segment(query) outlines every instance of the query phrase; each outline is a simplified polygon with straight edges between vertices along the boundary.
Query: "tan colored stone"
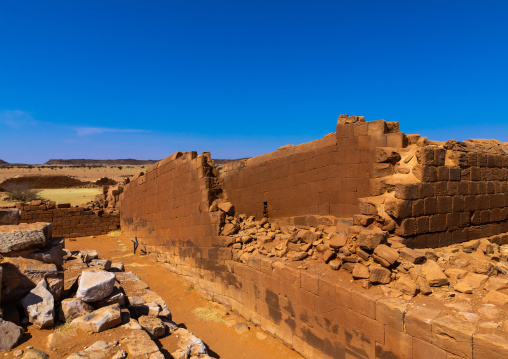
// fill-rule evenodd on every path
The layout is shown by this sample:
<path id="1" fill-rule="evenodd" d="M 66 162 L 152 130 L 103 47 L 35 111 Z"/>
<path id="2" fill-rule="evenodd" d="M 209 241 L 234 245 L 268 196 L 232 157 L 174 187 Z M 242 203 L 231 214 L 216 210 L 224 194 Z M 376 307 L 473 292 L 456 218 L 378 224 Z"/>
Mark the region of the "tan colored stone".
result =
<path id="1" fill-rule="evenodd" d="M 401 276 L 395 283 L 395 287 L 401 291 L 405 294 L 412 296 L 415 296 L 417 292 L 417 286 L 413 280 L 407 276 Z"/>
<path id="2" fill-rule="evenodd" d="M 473 358 L 478 359 L 506 358 L 508 351 L 508 340 L 504 337 L 498 335 L 488 334 L 476 334 L 473 339 Z"/>
<path id="3" fill-rule="evenodd" d="M 446 285 L 448 284 L 448 280 L 446 276 L 443 272 L 439 265 L 435 261 L 429 260 L 423 264 L 421 268 L 426 277 L 427 280 L 430 286 L 435 287 Z"/>
<path id="4" fill-rule="evenodd" d="M 379 263 L 385 267 L 389 267 L 395 263 L 398 259 L 399 255 L 398 251 L 386 245 L 382 244 L 379 244 L 374 250 L 373 257 L 375 261 Z"/>
<path id="5" fill-rule="evenodd" d="M 94 332 L 100 332 L 115 326 L 121 323 L 120 306 L 117 304 L 115 304 L 110 306 L 101 308 L 87 315 L 79 317 L 75 319 L 71 322 L 71 325 L 85 331 Z"/>
<path id="6" fill-rule="evenodd" d="M 370 273 L 368 268 L 362 264 L 358 263 L 354 265 L 352 274 L 354 279 L 367 279 L 370 277 Z"/>
<path id="7" fill-rule="evenodd" d="M 497 305 L 502 306 L 508 304 L 508 295 L 502 293 L 497 291 L 490 291 L 482 300 L 483 303 L 488 303 Z"/>
<path id="8" fill-rule="evenodd" d="M 386 284 L 390 283 L 391 279 L 391 271 L 383 267 L 377 266 L 371 266 L 370 269 L 370 274 L 369 279 L 371 283 L 378 284 Z"/>
<path id="9" fill-rule="evenodd" d="M 475 331 L 475 325 L 466 321 L 460 320 L 453 316 L 449 315 L 432 321 L 432 343 L 458 356 L 466 358 L 472 358 L 473 335 Z"/>

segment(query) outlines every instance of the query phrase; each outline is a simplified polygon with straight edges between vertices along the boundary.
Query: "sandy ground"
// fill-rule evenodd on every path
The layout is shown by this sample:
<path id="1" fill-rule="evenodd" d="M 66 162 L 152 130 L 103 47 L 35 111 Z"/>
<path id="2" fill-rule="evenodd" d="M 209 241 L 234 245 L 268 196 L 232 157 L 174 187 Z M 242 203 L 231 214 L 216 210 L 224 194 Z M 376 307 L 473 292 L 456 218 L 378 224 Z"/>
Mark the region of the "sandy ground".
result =
<path id="1" fill-rule="evenodd" d="M 180 324 L 184 324 L 187 329 L 203 340 L 209 349 L 209 354 L 217 358 L 228 359 L 235 359 L 284 358 L 291 359 L 302 358 L 300 355 L 269 335 L 263 340 L 258 339 L 256 334 L 261 331 L 252 325 L 250 331 L 241 335 L 236 332 L 234 327 L 228 328 L 225 322 L 231 320 L 242 322 L 242 318 L 232 314 L 223 317 L 224 322 L 210 321 L 198 317 L 195 313 L 195 308 L 218 308 L 215 304 L 205 299 L 196 291 L 165 269 L 161 263 L 155 263 L 146 256 L 132 254 L 132 246 L 130 242 L 120 237 L 98 236 L 94 237 L 82 237 L 72 241 L 66 239 L 66 248 L 72 251 L 82 249 L 97 249 L 100 257 L 125 263 L 125 271 L 133 271 L 156 292 L 165 300 L 172 313 L 173 320 Z M 23 342 L 5 357 L 12 357 L 15 350 L 25 348 L 29 346 L 46 351 L 53 358 L 64 358 L 73 353 L 81 350 L 99 340 L 111 341 L 116 339 L 120 341 L 128 334 L 125 329 L 118 327 L 101 333 L 91 334 L 70 329 L 68 325 L 61 328 L 64 332 L 68 333 L 69 339 L 52 351 L 46 349 L 46 337 L 55 330 L 38 330 L 29 326 Z M 161 350 L 167 358 L 171 358 L 169 353 L 176 350 L 176 339 L 170 335 L 159 339 Z M 121 344 L 117 350 L 122 349 Z"/>
<path id="2" fill-rule="evenodd" d="M 39 194 L 42 199 L 48 199 L 54 201 L 58 204 L 63 203 L 69 203 L 73 206 L 83 204 L 88 202 L 94 200 L 95 196 L 102 193 L 102 188 L 63 188 L 61 189 L 45 189 L 41 190 Z M 17 203 L 16 201 L 11 201 L 6 199 L 6 194 L 0 191 L 0 207 L 13 205 Z"/>

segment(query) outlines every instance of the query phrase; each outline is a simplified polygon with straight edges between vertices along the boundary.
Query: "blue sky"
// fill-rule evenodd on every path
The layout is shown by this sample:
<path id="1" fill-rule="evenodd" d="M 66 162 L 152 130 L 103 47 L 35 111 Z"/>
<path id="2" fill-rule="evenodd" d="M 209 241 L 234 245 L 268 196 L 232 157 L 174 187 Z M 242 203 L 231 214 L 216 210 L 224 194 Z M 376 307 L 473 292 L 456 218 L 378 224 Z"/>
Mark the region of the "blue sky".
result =
<path id="1" fill-rule="evenodd" d="M 42 163 L 51 158 L 118 158 L 161 159 L 178 150 L 211 151 L 214 158 L 238 158 L 266 153 L 286 144 L 297 144 L 319 138 L 333 131 L 339 114 L 364 115 L 369 120 L 399 121 L 401 130 L 407 133 L 419 133 L 435 140 L 487 137 L 508 141 L 508 1 L 305 1 L 291 0 L 223 1 L 75 1 L 5 0 L 0 3 L 0 159 L 10 162 Z"/>

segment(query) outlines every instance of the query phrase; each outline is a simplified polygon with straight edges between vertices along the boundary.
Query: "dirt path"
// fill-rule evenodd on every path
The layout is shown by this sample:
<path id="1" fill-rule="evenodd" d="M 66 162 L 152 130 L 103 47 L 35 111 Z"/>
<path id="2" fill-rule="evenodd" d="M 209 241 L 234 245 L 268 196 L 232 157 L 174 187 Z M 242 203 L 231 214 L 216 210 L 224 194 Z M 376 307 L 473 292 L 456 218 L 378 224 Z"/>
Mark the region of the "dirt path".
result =
<path id="1" fill-rule="evenodd" d="M 119 237 L 98 236 L 94 237 L 82 237 L 72 241 L 66 240 L 66 248 L 72 251 L 83 249 L 96 249 L 101 258 L 109 259 L 114 262 L 119 261 L 124 263 L 126 271 L 133 271 L 157 293 L 165 300 L 172 313 L 173 320 L 178 323 L 183 323 L 187 329 L 203 340 L 210 350 L 210 354 L 220 359 L 234 359 L 243 358 L 247 359 L 272 358 L 284 358 L 291 359 L 302 358 L 299 354 L 290 349 L 274 338 L 268 335 L 267 339 L 259 340 L 256 334 L 261 331 L 249 323 L 251 330 L 241 335 L 236 332 L 234 327 L 230 328 L 223 322 L 207 321 L 198 318 L 194 312 L 196 308 L 214 308 L 214 303 L 207 300 L 170 272 L 160 263 L 154 263 L 148 256 L 133 255 L 131 243 Z M 160 343 L 169 350 L 174 344 L 174 339 L 169 336 L 160 339 Z M 244 321 L 239 317 L 231 313 L 225 320 L 233 319 L 239 322 Z M 24 345 L 32 345 L 28 343 Z"/>

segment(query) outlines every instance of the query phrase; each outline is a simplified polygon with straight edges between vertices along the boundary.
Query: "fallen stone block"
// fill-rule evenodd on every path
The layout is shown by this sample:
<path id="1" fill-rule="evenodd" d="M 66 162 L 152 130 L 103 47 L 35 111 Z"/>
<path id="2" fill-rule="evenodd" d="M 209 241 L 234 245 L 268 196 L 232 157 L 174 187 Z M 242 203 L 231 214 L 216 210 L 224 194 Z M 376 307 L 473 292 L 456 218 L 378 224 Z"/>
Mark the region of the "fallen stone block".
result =
<path id="1" fill-rule="evenodd" d="M 22 327 L 20 327 L 15 324 L 11 322 L 0 319 L 0 352 L 11 350 L 13 348 L 14 348 L 23 335 L 24 331 Z"/>
<path id="2" fill-rule="evenodd" d="M 202 355 L 207 355 L 206 347 L 202 341 L 187 330 L 183 328 L 179 328 L 172 333 L 179 338 L 178 343 L 179 349 L 171 354 L 174 358 L 187 358 Z"/>
<path id="3" fill-rule="evenodd" d="M 439 265 L 435 261 L 429 260 L 423 264 L 421 268 L 430 286 L 436 287 L 446 285 L 448 284 L 448 278 L 444 273 Z"/>
<path id="4" fill-rule="evenodd" d="M 383 267 L 379 266 L 371 266 L 370 269 L 370 273 L 369 280 L 371 283 L 378 284 L 387 284 L 391 282 L 391 271 Z"/>
<path id="5" fill-rule="evenodd" d="M 411 263 L 419 265 L 424 263 L 428 260 L 427 259 L 424 253 L 405 247 L 400 252 L 400 258 Z"/>
<path id="6" fill-rule="evenodd" d="M 352 274 L 354 279 L 367 279 L 370 277 L 370 273 L 368 268 L 362 264 L 358 263 L 354 265 Z"/>
<path id="7" fill-rule="evenodd" d="M 46 246 L 47 242 L 51 237 L 51 223 L 37 223 L 29 224 L 23 223 L 16 226 L 0 226 L 0 254 L 6 254 L 11 252 L 35 248 L 41 248 Z"/>
<path id="8" fill-rule="evenodd" d="M 138 318 L 138 321 L 142 328 L 155 338 L 158 338 L 164 336 L 166 331 L 166 328 L 164 324 L 161 319 L 155 317 L 147 316 L 142 316 Z"/>
<path id="9" fill-rule="evenodd" d="M 101 308 L 89 314 L 77 318 L 72 321 L 71 325 L 79 329 L 90 332 L 100 332 L 115 326 L 121 323 L 122 319 L 121 318 L 120 306 L 117 304 L 115 304 L 110 306 Z"/>
<path id="10" fill-rule="evenodd" d="M 2 264 L 3 270 L 2 299 L 4 301 L 14 301 L 19 300 L 25 296 L 44 278 L 57 278 L 59 274 L 57 267 L 53 264 L 44 263 L 36 260 L 17 257 L 5 257 Z"/>
<path id="11" fill-rule="evenodd" d="M 113 290 L 116 278 L 113 273 L 102 271 L 83 271 L 79 280 L 79 284 L 76 297 L 86 302 L 95 302 L 105 299 Z"/>
<path id="12" fill-rule="evenodd" d="M 412 296 L 415 296 L 418 288 L 415 282 L 410 278 L 406 276 L 401 276 L 395 283 L 395 287 L 401 291 L 405 294 Z"/>
<path id="13" fill-rule="evenodd" d="M 358 244 L 361 249 L 372 251 L 379 245 L 386 240 L 387 236 L 387 232 L 378 230 L 361 230 L 357 237 L 358 239 Z"/>
<path id="14" fill-rule="evenodd" d="M 106 259 L 93 259 L 88 263 L 90 267 L 93 267 L 98 269 L 107 271 L 110 270 L 112 262 Z"/>
<path id="15" fill-rule="evenodd" d="M 379 244 L 374 250 L 373 256 L 374 260 L 385 267 L 389 267 L 395 263 L 398 260 L 399 256 L 399 252 L 396 250 L 383 244 Z"/>
<path id="16" fill-rule="evenodd" d="M 98 308 L 111 305 L 114 304 L 119 304 L 120 306 L 124 306 L 126 301 L 126 297 L 121 288 L 114 286 L 113 290 L 107 297 L 102 300 L 93 303 L 94 307 Z"/>
<path id="17" fill-rule="evenodd" d="M 84 316 L 93 312 L 94 308 L 89 304 L 79 299 L 75 298 L 68 298 L 61 301 L 61 306 L 60 319 L 65 322 L 69 322 L 78 317 Z"/>
<path id="18" fill-rule="evenodd" d="M 49 355 L 42 351 L 38 349 L 30 348 L 31 349 L 27 349 L 22 358 L 23 359 L 49 359 Z"/>
<path id="19" fill-rule="evenodd" d="M 55 309 L 54 304 L 54 299 L 51 293 L 49 292 L 46 280 L 42 279 L 38 284 L 31 292 L 20 301 L 26 313 L 30 322 L 37 328 L 42 329 L 52 327 L 54 324 Z"/>
<path id="20" fill-rule="evenodd" d="M 343 247 L 347 244 L 347 234 L 343 231 L 341 231 L 341 232 L 333 234 L 330 240 L 329 245 L 333 249 L 337 250 Z"/>
<path id="21" fill-rule="evenodd" d="M 127 340 L 127 351 L 130 357 L 146 357 L 154 353 L 159 352 L 159 349 L 155 342 L 151 339 L 148 333 L 141 329 L 137 330 L 132 330 L 132 331 Z"/>
<path id="22" fill-rule="evenodd" d="M 223 202 L 217 204 L 218 209 L 224 212 L 229 215 L 233 215 L 234 213 L 234 207 L 232 203 L 228 202 Z"/>
<path id="23" fill-rule="evenodd" d="M 144 303 L 153 303 L 157 304 L 160 308 L 160 310 L 158 316 L 161 317 L 165 317 L 169 319 L 171 317 L 171 313 L 165 301 L 156 293 L 152 291 L 148 290 L 140 297 L 146 302 Z"/>
<path id="24" fill-rule="evenodd" d="M 49 350 L 53 350 L 67 341 L 77 336 L 79 332 L 75 329 L 71 329 L 65 331 L 55 332 L 51 334 L 46 337 L 46 349 Z"/>
<path id="25" fill-rule="evenodd" d="M 499 305 L 499 306 L 503 306 L 507 304 L 508 304 L 508 295 L 505 294 L 497 291 L 489 291 L 482 300 L 483 303 Z"/>
<path id="26" fill-rule="evenodd" d="M 115 272 L 124 272 L 124 264 L 121 262 L 115 262 L 111 264 L 111 266 L 110 271 Z"/>
<path id="27" fill-rule="evenodd" d="M 93 260 L 98 258 L 98 252 L 95 250 L 81 250 L 78 255 L 79 259 L 80 257 L 83 263 L 89 263 Z"/>

